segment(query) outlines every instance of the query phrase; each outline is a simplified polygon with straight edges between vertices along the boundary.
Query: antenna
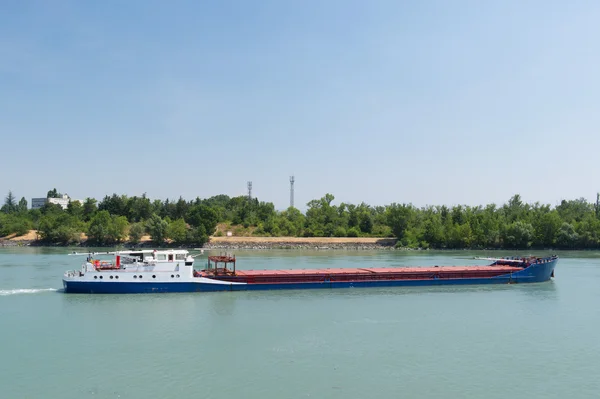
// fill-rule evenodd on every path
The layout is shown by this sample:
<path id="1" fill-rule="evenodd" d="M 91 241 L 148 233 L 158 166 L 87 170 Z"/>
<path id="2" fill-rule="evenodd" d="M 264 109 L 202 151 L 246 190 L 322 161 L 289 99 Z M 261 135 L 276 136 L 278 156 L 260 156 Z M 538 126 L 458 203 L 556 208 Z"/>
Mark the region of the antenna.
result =
<path id="1" fill-rule="evenodd" d="M 295 178 L 292 174 L 292 176 L 290 176 L 290 207 L 294 207 L 294 188 Z"/>
<path id="2" fill-rule="evenodd" d="M 252 181 L 248 181 L 247 183 L 248 191 L 248 199 L 251 200 L 252 198 Z"/>

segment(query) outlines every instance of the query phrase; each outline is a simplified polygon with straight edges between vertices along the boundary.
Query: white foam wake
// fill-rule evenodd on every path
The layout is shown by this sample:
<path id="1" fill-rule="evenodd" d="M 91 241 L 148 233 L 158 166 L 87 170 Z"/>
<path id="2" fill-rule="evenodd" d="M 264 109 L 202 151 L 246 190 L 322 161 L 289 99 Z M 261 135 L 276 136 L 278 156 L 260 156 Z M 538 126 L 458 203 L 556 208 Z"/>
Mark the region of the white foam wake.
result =
<path id="1" fill-rule="evenodd" d="M 44 292 L 55 292 L 59 290 L 55 288 L 44 288 L 42 289 L 16 289 L 0 290 L 0 296 L 5 296 L 21 294 L 32 294 Z"/>

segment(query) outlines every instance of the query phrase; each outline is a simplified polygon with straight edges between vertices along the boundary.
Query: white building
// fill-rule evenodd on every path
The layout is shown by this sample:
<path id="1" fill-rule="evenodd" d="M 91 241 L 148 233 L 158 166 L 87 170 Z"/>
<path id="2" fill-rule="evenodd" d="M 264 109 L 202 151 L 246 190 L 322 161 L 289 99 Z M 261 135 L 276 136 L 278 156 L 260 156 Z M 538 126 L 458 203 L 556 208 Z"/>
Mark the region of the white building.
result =
<path id="1" fill-rule="evenodd" d="M 65 193 L 61 198 L 32 198 L 31 205 L 31 209 L 38 209 L 43 207 L 47 203 L 51 203 L 60 205 L 63 209 L 67 209 L 70 199 Z"/>

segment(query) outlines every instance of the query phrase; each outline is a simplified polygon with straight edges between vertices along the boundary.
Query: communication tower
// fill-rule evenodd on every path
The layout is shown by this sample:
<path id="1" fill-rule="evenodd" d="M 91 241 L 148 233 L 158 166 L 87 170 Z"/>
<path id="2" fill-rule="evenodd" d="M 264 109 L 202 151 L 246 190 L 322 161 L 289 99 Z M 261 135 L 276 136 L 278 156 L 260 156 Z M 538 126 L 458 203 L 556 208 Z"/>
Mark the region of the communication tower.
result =
<path id="1" fill-rule="evenodd" d="M 251 200 L 252 198 L 252 181 L 248 181 L 247 183 L 248 191 L 248 199 Z"/>
<path id="2" fill-rule="evenodd" d="M 294 207 L 294 186 L 295 178 L 292 174 L 292 176 L 290 176 L 290 207 Z"/>

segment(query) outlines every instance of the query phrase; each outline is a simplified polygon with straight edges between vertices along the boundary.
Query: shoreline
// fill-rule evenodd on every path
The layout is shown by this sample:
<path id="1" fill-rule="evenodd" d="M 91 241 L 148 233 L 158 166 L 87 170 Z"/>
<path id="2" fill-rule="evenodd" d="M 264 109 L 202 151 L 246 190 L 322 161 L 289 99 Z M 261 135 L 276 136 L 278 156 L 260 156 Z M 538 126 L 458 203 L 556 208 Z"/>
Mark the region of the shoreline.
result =
<path id="1" fill-rule="evenodd" d="M 249 249 L 319 249 L 323 250 L 334 249 L 372 250 L 376 249 L 387 250 L 396 250 L 397 238 L 383 238 L 361 237 L 355 238 L 341 237 L 212 237 L 203 246 L 191 245 L 173 245 L 166 243 L 160 247 L 195 248 L 201 248 L 207 250 L 222 249 L 226 250 Z M 0 240 L 0 247 L 36 246 L 63 247 L 71 246 L 78 247 L 104 247 L 97 244 L 88 244 L 86 240 L 78 244 L 67 245 L 52 243 L 47 243 L 33 239 L 8 238 Z M 156 246 L 149 240 L 145 240 L 139 243 L 133 244 L 128 242 L 112 245 L 105 245 L 109 247 L 122 246 L 129 248 L 147 248 Z"/>
<path id="2" fill-rule="evenodd" d="M 202 246 L 194 245 L 175 245 L 167 243 L 157 246 L 148 238 L 137 244 L 126 242 L 108 245 L 88 244 L 86 240 L 78 244 L 67 245 L 43 242 L 38 240 L 18 239 L 0 239 L 0 248 L 21 247 L 49 247 L 112 248 L 133 249 L 171 248 L 233 251 L 240 250 L 326 250 L 371 251 L 375 250 L 388 251 L 511 251 L 556 251 L 558 248 L 535 248 L 521 249 L 499 248 L 420 248 L 396 247 L 397 239 L 393 238 L 382 238 L 360 237 L 356 238 L 322 237 L 250 237 L 239 236 L 237 237 L 211 237 L 209 241 Z M 587 249 L 570 249 L 576 251 L 590 251 Z"/>
<path id="3" fill-rule="evenodd" d="M 342 238 L 338 237 L 214 237 L 201 248 L 206 249 L 225 249 L 229 250 L 246 249 L 268 250 L 269 249 L 300 249 L 333 250 L 345 249 L 358 250 L 395 250 L 397 239 L 393 238 L 350 238 L 346 237 Z"/>

